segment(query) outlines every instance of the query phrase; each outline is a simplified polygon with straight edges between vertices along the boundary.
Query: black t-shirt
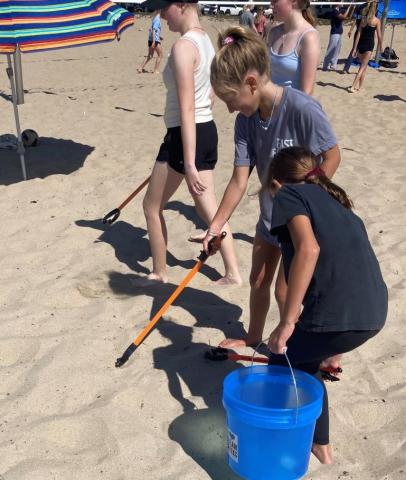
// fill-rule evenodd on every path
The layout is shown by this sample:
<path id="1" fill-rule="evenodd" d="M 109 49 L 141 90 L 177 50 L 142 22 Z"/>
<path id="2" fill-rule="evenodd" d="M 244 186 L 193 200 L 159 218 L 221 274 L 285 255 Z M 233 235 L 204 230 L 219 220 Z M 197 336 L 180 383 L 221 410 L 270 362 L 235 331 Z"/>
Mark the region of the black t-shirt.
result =
<path id="1" fill-rule="evenodd" d="M 358 330 L 378 330 L 384 325 L 387 313 L 387 289 L 382 277 L 379 265 L 371 246 L 363 223 L 359 217 L 342 205 L 319 186 L 312 184 L 289 184 L 282 187 L 274 198 L 271 233 L 277 235 L 281 246 L 285 275 L 289 284 L 288 274 L 294 254 L 294 249 L 287 225 L 294 216 L 306 215 L 310 220 L 320 251 L 314 273 L 303 301 L 303 310 L 299 318 L 300 325 L 305 330 L 323 332 Z"/>
<path id="2" fill-rule="evenodd" d="M 331 35 L 336 34 L 340 34 L 340 36 L 343 32 L 343 20 L 339 19 L 338 17 L 340 14 L 340 10 L 336 9 L 334 9 L 332 13 L 331 20 L 331 29 L 330 33 Z"/>

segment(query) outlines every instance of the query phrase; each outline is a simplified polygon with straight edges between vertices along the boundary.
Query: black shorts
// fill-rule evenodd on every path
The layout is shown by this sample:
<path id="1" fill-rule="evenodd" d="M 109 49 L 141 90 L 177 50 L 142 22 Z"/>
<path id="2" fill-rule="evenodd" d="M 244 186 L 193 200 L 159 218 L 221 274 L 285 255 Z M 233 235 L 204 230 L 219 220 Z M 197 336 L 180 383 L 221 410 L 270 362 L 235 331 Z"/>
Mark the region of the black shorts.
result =
<path id="1" fill-rule="evenodd" d="M 374 48 L 374 41 L 369 41 L 371 42 L 365 42 L 358 45 L 358 53 L 363 54 L 369 51 L 373 52 Z"/>
<path id="2" fill-rule="evenodd" d="M 218 139 L 217 130 L 214 120 L 209 122 L 196 124 L 196 148 L 195 165 L 198 171 L 209 170 L 213 170 L 217 162 L 217 151 Z M 184 164 L 183 147 L 181 133 L 181 126 L 168 129 L 158 154 L 156 160 L 160 162 L 167 162 L 170 167 L 180 174 L 184 174 Z"/>
<path id="3" fill-rule="evenodd" d="M 153 41 L 149 40 L 148 41 L 148 47 L 151 47 L 153 43 Z M 161 42 L 159 41 L 155 41 L 155 46 L 158 45 L 160 45 Z"/>

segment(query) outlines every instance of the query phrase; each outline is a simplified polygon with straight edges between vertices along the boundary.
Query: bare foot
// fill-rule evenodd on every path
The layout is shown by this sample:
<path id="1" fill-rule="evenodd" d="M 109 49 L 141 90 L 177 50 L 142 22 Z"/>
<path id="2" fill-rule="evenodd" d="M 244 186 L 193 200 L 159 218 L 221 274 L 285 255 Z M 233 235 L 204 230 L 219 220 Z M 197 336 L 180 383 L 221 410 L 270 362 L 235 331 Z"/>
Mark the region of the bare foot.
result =
<path id="1" fill-rule="evenodd" d="M 348 88 L 348 92 L 351 93 L 355 94 L 359 92 L 359 89 L 355 87 L 352 86 Z"/>
<path id="2" fill-rule="evenodd" d="M 189 242 L 198 243 L 202 243 L 207 234 L 207 230 L 206 230 L 203 232 L 198 234 L 192 235 L 189 236 L 188 240 Z"/>
<path id="3" fill-rule="evenodd" d="M 142 277 L 132 280 L 132 283 L 137 286 L 144 287 L 146 287 L 160 284 L 167 283 L 168 279 L 166 275 L 160 275 L 153 273 L 152 273 L 145 277 Z"/>
<path id="4" fill-rule="evenodd" d="M 148 71 L 143 68 L 144 69 L 137 68 L 137 72 L 140 73 L 148 73 Z"/>
<path id="5" fill-rule="evenodd" d="M 231 274 L 229 274 L 214 282 L 215 284 L 220 286 L 237 285 L 242 285 L 242 280 L 240 276 L 235 276 Z"/>
<path id="6" fill-rule="evenodd" d="M 333 356 L 326 359 L 320 364 L 320 368 L 328 369 L 330 368 L 336 370 L 341 369 L 340 361 L 341 363 L 342 354 L 338 354 L 338 355 Z"/>
<path id="7" fill-rule="evenodd" d="M 312 452 L 319 461 L 323 464 L 331 464 L 333 463 L 333 459 L 330 445 L 322 445 L 314 443 L 313 442 L 312 448 Z"/>
<path id="8" fill-rule="evenodd" d="M 223 348 L 230 349 L 246 347 L 247 345 L 246 340 L 242 339 L 225 339 L 218 345 Z"/>
<path id="9" fill-rule="evenodd" d="M 158 71 L 154 71 L 154 74 L 160 74 L 160 72 Z"/>

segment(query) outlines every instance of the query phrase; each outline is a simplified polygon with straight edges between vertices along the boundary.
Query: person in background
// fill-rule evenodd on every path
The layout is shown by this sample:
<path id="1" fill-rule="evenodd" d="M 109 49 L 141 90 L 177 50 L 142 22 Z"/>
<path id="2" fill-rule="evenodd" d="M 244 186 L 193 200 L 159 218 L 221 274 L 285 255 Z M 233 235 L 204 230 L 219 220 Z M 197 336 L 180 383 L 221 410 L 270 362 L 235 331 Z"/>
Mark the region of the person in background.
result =
<path id="1" fill-rule="evenodd" d="M 282 86 L 290 86 L 311 95 L 313 92 L 317 68 L 320 57 L 320 42 L 319 35 L 315 28 L 316 18 L 308 0 L 272 0 L 274 19 L 283 23 L 271 29 L 267 39 L 271 68 L 271 79 L 274 84 Z"/>
<path id="2" fill-rule="evenodd" d="M 323 71 L 327 71 L 330 66 L 333 71 L 337 70 L 337 66 L 338 58 L 340 53 L 342 41 L 343 27 L 343 23 L 347 18 L 352 16 L 354 10 L 354 6 L 349 6 L 345 12 L 346 13 L 341 13 L 338 4 L 333 9 L 331 17 L 331 26 L 329 42 L 326 54 L 323 63 Z"/>
<path id="3" fill-rule="evenodd" d="M 240 15 L 239 20 L 239 24 L 244 27 L 253 30 L 257 33 L 257 29 L 256 29 L 254 17 L 251 11 L 251 7 L 249 4 L 245 4 L 243 8 L 243 13 Z"/>
<path id="4" fill-rule="evenodd" d="M 255 17 L 254 22 L 256 30 L 258 34 L 261 38 L 264 38 L 265 26 L 267 22 L 267 20 L 264 14 L 264 10 L 262 6 L 260 6 L 257 11 L 257 15 Z"/>
<path id="5" fill-rule="evenodd" d="M 356 32 L 357 32 L 362 20 L 363 16 L 366 11 L 367 3 L 361 5 L 357 5 L 354 11 L 354 19 L 347 34 L 349 38 L 351 38 L 352 32 L 355 29 L 353 44 L 350 51 L 346 61 L 343 69 L 343 73 L 349 73 L 350 68 L 354 59 L 352 55 L 355 43 L 356 36 Z"/>
<path id="6" fill-rule="evenodd" d="M 160 12 L 158 9 L 153 15 L 151 27 L 149 30 L 148 43 L 148 54 L 141 66 L 137 69 L 138 73 L 146 73 L 145 67 L 148 62 L 152 59 L 155 52 L 159 55 L 157 56 L 154 69 L 154 74 L 159 74 L 159 67 L 163 57 L 163 50 L 161 44 L 162 39 L 161 34 L 161 27 Z"/>
<path id="7" fill-rule="evenodd" d="M 378 40 L 378 52 L 382 52 L 382 45 L 381 24 L 380 20 L 376 15 L 377 3 L 374 1 L 368 4 L 367 10 L 365 18 L 361 22 L 360 26 L 357 31 L 354 46 L 352 53 L 353 57 L 358 56 L 360 62 L 360 66 L 353 83 L 349 90 L 350 93 L 358 93 L 364 82 L 369 60 L 370 60 L 375 46 L 375 33 Z"/>

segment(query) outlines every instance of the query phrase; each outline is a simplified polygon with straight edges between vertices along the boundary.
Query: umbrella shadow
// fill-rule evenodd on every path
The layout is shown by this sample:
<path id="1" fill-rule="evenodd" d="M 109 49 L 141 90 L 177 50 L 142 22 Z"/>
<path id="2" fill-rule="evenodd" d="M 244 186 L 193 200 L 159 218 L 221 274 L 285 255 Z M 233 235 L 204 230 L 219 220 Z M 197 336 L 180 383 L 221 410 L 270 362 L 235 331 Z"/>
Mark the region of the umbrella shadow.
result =
<path id="1" fill-rule="evenodd" d="M 172 421 L 168 428 L 168 437 L 180 445 L 186 454 L 202 467 L 213 480 L 236 480 L 240 477 L 235 475 L 227 465 L 227 434 L 225 413 L 221 403 L 222 395 L 222 383 L 227 374 L 239 367 L 236 363 L 228 361 L 220 362 L 212 362 L 204 358 L 204 352 L 208 350 L 208 345 L 204 343 L 197 343 L 192 341 L 193 327 L 185 326 L 168 319 L 163 319 L 158 323 L 157 328 L 162 336 L 170 340 L 171 344 L 154 350 L 153 357 L 155 368 L 165 371 L 168 379 L 168 387 L 171 394 L 183 407 L 183 414 Z M 197 410 L 193 400 L 201 396 L 208 408 Z M 182 389 L 182 383 L 186 385 L 190 393 L 189 398 L 185 398 Z"/>
<path id="2" fill-rule="evenodd" d="M 186 286 L 179 296 L 171 305 L 182 308 L 195 318 L 195 326 L 197 327 L 217 329 L 223 332 L 225 337 L 240 338 L 246 335 L 242 322 L 240 320 L 242 313 L 241 307 L 227 301 L 212 292 L 201 290 L 188 286 Z M 115 293 L 121 296 L 135 297 L 136 296 L 147 296 L 153 299 L 149 319 L 145 318 L 145 324 L 154 316 L 178 286 L 171 283 L 142 286 L 138 283 L 140 276 L 133 274 L 124 274 L 113 271 L 108 273 L 110 289 Z"/>
<path id="3" fill-rule="evenodd" d="M 92 228 L 102 232 L 95 243 L 102 242 L 111 245 L 118 261 L 125 264 L 136 273 L 149 274 L 150 270 L 140 263 L 150 259 L 150 250 L 149 241 L 147 237 L 147 230 L 139 227 L 135 227 L 128 223 L 123 221 L 116 221 L 113 226 L 107 224 L 103 224 L 101 219 L 89 220 L 82 219 L 76 221 L 75 224 L 80 227 Z M 197 260 L 180 260 L 168 251 L 167 254 L 167 262 L 169 266 L 181 266 L 186 269 L 191 269 Z M 211 280 L 217 280 L 222 276 L 213 268 L 205 264 L 200 272 Z"/>
<path id="4" fill-rule="evenodd" d="M 25 150 L 25 160 L 28 179 L 39 178 L 45 178 L 51 175 L 59 174 L 68 175 L 79 169 L 83 166 L 86 159 L 93 151 L 94 147 L 75 142 L 71 140 L 60 139 L 49 137 L 40 137 L 38 145 L 34 147 L 27 147 Z M 15 150 L 0 150 L 0 185 L 9 185 L 22 181 L 21 167 L 19 156 Z"/>

